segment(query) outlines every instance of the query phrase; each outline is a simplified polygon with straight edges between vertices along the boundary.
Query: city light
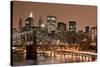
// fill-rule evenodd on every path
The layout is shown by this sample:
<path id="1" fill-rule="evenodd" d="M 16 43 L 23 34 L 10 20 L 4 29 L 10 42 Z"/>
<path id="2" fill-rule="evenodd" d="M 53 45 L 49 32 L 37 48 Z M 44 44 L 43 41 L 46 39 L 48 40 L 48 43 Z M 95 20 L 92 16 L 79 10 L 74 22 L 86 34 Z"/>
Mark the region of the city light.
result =
<path id="1" fill-rule="evenodd" d="M 47 16 L 47 23 L 44 23 L 42 16 L 39 19 L 39 21 L 38 26 L 35 26 L 34 23 L 35 18 L 33 16 L 32 12 L 30 12 L 28 18 L 26 18 L 24 25 L 22 25 L 22 21 L 19 22 L 19 30 L 15 30 L 14 28 L 13 32 L 12 37 L 13 35 L 12 42 L 13 43 L 12 46 L 13 58 L 15 59 L 20 57 L 23 61 L 23 63 L 27 63 L 27 61 L 31 60 L 34 62 L 29 62 L 32 63 L 37 62 L 38 64 L 51 63 L 75 62 L 85 62 L 96 61 L 97 57 L 97 39 L 96 41 L 97 36 L 96 31 L 96 27 L 92 27 L 90 30 L 90 26 L 84 26 L 85 31 L 81 30 L 77 31 L 77 23 L 74 19 L 74 21 L 71 20 L 67 22 L 69 23 L 59 22 L 58 21 L 56 16 L 50 16 L 52 15 Z M 44 58 L 50 59 L 51 62 L 49 62 L 49 60 L 46 62 L 42 63 L 40 59 L 45 60 L 43 61 L 47 60 Z M 20 60 L 16 62 L 14 59 L 14 63 L 17 64 L 18 62 L 22 62 Z"/>

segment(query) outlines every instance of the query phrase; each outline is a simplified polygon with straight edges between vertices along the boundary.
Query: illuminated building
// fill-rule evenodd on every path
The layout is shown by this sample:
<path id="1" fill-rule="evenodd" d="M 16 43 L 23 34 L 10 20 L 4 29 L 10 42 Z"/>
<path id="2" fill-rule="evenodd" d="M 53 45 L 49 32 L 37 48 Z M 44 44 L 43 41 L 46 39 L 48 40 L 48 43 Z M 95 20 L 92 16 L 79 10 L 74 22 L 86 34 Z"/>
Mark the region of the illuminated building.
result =
<path id="1" fill-rule="evenodd" d="M 69 21 L 69 32 L 76 32 L 76 22 L 74 21 Z"/>
<path id="2" fill-rule="evenodd" d="M 97 30 L 96 32 L 96 27 L 92 27 L 91 30 L 91 37 L 92 41 L 96 41 L 96 40 L 97 32 L 96 34 Z"/>
<path id="3" fill-rule="evenodd" d="M 32 11 L 29 15 L 29 16 L 25 21 L 25 28 L 26 30 L 30 30 L 33 25 L 34 19 L 32 13 Z"/>
<path id="4" fill-rule="evenodd" d="M 22 19 L 20 17 L 19 22 L 19 29 L 21 33 L 23 29 L 22 23 Z"/>
<path id="5" fill-rule="evenodd" d="M 61 31 L 66 31 L 66 24 L 62 22 L 58 22 L 58 30 Z"/>
<path id="6" fill-rule="evenodd" d="M 56 19 L 58 19 L 54 16 L 47 16 L 47 20 L 48 32 L 51 33 L 55 33 L 57 29 Z"/>
<path id="7" fill-rule="evenodd" d="M 67 37 L 67 40 L 69 44 L 75 44 L 77 41 L 76 37 L 77 39 L 76 34 L 76 21 L 69 21 L 69 29 Z"/>
<path id="8" fill-rule="evenodd" d="M 45 30 L 46 25 L 45 25 L 42 17 L 40 15 L 38 26 L 40 29 L 41 30 Z"/>
<path id="9" fill-rule="evenodd" d="M 58 22 L 57 26 L 58 30 L 58 36 L 57 36 L 60 41 L 62 42 L 66 42 L 67 36 L 66 38 L 67 33 L 66 28 L 66 24 L 62 22 Z"/>
<path id="10" fill-rule="evenodd" d="M 39 20 L 38 27 L 41 27 L 43 23 L 43 20 L 41 16 L 40 16 Z"/>
<path id="11" fill-rule="evenodd" d="M 90 31 L 89 26 L 86 26 L 85 29 L 85 33 L 88 33 Z"/>

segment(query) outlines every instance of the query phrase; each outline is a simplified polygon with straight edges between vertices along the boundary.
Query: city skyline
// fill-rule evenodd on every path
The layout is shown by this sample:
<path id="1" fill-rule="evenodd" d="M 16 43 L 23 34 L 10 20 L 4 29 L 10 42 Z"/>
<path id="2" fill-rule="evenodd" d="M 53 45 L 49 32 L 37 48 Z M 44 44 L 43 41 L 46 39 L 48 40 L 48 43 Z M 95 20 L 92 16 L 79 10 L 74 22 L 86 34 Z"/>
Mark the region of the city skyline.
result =
<path id="1" fill-rule="evenodd" d="M 72 5 L 66 4 L 68 5 L 63 4 L 49 3 L 31 2 L 12 1 L 11 4 L 12 9 L 11 12 L 11 19 L 12 27 L 11 25 L 12 30 L 11 37 L 11 64 L 12 66 L 29 65 L 53 64 L 68 63 L 87 62 L 92 62 L 97 61 L 97 20 L 97 8 L 96 6 L 80 5 Z"/>
<path id="2" fill-rule="evenodd" d="M 73 5 L 71 5 L 67 4 L 69 5 L 61 4 L 57 5 L 59 4 L 52 4 L 52 5 L 48 3 L 49 4 L 45 3 L 43 3 L 31 2 L 33 3 L 29 2 L 21 2 L 15 1 L 17 2 L 13 4 L 13 27 L 17 28 L 18 31 L 19 19 L 22 18 L 22 22 L 24 26 L 25 20 L 29 15 L 30 11 L 31 12 L 33 13 L 34 21 L 34 25 L 37 26 L 38 26 L 38 21 L 40 17 L 41 16 L 42 16 L 45 24 L 47 23 L 47 16 L 49 15 L 56 16 L 57 18 L 57 22 L 63 22 L 67 24 L 67 30 L 68 28 L 68 22 L 70 21 L 74 21 L 72 20 L 76 21 L 76 24 L 77 30 L 85 30 L 85 26 L 96 27 L 97 17 L 96 18 L 97 14 L 97 7 L 95 6 L 89 7 L 91 6 L 87 6 L 83 5 L 85 6 Z"/>

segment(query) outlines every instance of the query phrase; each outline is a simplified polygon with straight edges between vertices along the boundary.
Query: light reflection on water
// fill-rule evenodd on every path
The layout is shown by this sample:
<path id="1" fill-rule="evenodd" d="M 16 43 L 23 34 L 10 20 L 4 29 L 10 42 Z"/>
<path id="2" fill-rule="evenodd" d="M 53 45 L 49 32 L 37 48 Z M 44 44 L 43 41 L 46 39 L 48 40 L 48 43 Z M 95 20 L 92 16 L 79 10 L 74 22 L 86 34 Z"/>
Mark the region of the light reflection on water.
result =
<path id="1" fill-rule="evenodd" d="M 40 56 L 39 54 L 37 58 L 37 60 L 28 60 L 26 62 L 25 57 L 24 57 L 22 55 L 23 59 L 22 60 L 23 62 L 14 62 L 14 65 L 43 65 L 43 64 L 73 63 L 73 62 L 88 62 L 88 61 L 92 61 L 91 58 L 88 57 L 82 57 L 82 56 L 75 56 L 74 55 L 73 56 L 70 53 L 69 55 L 65 55 L 65 56 L 64 55 L 48 56 L 45 55 L 45 56 Z M 19 58 L 19 56 L 18 57 L 17 56 L 13 58 Z M 21 57 L 21 56 L 20 57 Z"/>
<path id="2" fill-rule="evenodd" d="M 52 56 L 53 57 L 48 56 L 50 57 L 46 56 L 38 56 L 37 63 L 38 64 L 52 64 L 63 63 L 67 63 L 80 62 L 87 62 L 92 61 L 91 58 L 87 57 L 77 56 L 67 55 L 63 56 L 65 55 L 60 56 L 62 55 L 56 55 L 56 57 Z"/>

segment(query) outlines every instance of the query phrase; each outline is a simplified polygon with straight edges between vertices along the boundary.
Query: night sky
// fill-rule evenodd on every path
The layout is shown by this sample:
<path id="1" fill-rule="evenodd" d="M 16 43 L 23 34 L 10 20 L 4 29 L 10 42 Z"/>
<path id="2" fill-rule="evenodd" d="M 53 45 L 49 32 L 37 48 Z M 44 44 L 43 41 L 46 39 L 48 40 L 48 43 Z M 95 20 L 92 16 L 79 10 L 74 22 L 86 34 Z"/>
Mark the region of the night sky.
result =
<path id="1" fill-rule="evenodd" d="M 19 19 L 22 18 L 23 24 L 24 27 L 25 20 L 29 15 L 30 12 L 32 12 L 34 17 L 34 25 L 36 26 L 38 25 L 38 21 L 40 17 L 41 16 L 42 16 L 45 24 L 47 23 L 47 17 L 48 15 L 52 15 L 57 17 L 57 22 L 61 21 L 67 24 L 67 29 L 68 27 L 68 21 L 72 20 L 76 21 L 77 25 L 77 30 L 84 30 L 85 28 L 85 26 L 89 26 L 91 27 L 96 26 L 97 20 L 97 7 L 95 6 L 88 6 L 84 5 L 86 6 L 81 5 L 83 6 L 78 5 L 64 4 L 56 4 L 52 3 L 54 4 L 47 3 L 43 3 L 31 2 L 27 2 L 15 1 L 13 4 L 13 27 L 18 29 L 19 25 Z"/>

